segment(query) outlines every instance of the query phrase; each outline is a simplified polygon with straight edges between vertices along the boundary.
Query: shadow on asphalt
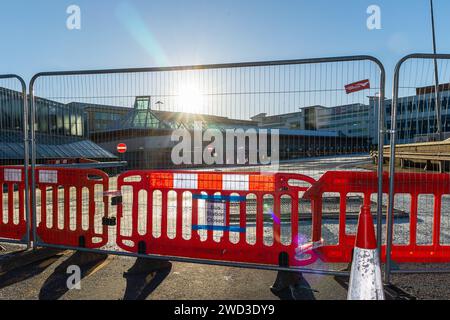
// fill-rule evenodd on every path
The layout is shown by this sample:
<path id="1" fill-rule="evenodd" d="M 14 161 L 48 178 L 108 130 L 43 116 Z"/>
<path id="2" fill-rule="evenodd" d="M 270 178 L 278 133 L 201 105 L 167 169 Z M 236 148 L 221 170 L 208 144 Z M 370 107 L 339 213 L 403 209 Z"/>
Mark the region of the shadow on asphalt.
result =
<path id="1" fill-rule="evenodd" d="M 133 266 L 128 271 L 124 273 L 124 277 L 126 280 L 126 288 L 123 300 L 145 300 L 166 278 L 170 273 L 173 265 L 167 261 L 159 261 L 155 260 L 138 258 Z"/>
<path id="2" fill-rule="evenodd" d="M 13 285 L 34 277 L 40 274 L 46 270 L 50 266 L 57 261 L 62 256 L 54 256 L 46 259 L 29 264 L 19 267 L 4 273 L 0 275 L 0 289 Z"/>
<path id="3" fill-rule="evenodd" d="M 87 277 L 106 265 L 107 261 L 108 255 L 104 254 L 98 254 L 83 252 L 76 252 L 72 255 L 60 265 L 56 268 L 52 275 L 46 280 L 41 289 L 39 295 L 39 300 L 56 300 L 62 297 L 65 293 L 69 291 L 67 280 L 72 275 L 67 273 L 69 266 L 79 266 L 81 273 L 81 280 Z"/>
<path id="4" fill-rule="evenodd" d="M 316 300 L 315 294 L 316 290 L 313 289 L 303 275 L 299 273 L 279 272 L 276 279 L 275 283 L 271 288 L 272 293 L 276 296 L 280 298 L 280 300 Z"/>

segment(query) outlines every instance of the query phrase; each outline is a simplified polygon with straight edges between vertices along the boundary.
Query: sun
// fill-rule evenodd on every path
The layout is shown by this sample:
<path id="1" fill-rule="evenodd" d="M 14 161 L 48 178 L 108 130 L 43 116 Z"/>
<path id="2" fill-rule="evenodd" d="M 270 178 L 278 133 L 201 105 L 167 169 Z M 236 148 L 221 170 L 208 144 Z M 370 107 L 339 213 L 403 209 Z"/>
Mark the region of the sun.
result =
<path id="1" fill-rule="evenodd" d="M 193 113 L 199 113 L 203 109 L 203 105 L 204 101 L 203 95 L 199 89 L 199 88 L 193 85 L 184 85 L 180 87 L 178 95 L 178 104 L 181 109 L 186 112 Z"/>

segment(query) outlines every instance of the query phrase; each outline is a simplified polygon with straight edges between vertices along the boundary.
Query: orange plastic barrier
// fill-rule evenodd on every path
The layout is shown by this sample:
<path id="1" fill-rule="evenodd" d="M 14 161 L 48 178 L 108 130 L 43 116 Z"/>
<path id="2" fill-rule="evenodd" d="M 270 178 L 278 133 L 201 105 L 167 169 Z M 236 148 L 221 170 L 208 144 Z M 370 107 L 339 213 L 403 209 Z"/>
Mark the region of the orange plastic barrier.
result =
<path id="1" fill-rule="evenodd" d="M 407 194 L 411 196 L 410 207 L 408 211 L 410 212 L 409 227 L 409 244 L 403 245 L 393 243 L 390 257 L 396 262 L 403 263 L 409 262 L 428 263 L 446 263 L 450 262 L 450 241 L 444 242 L 441 238 L 441 231 L 444 226 L 449 226 L 448 221 L 444 221 L 443 216 L 444 209 L 448 212 L 450 208 L 444 208 L 442 205 L 443 196 L 450 196 L 450 175 L 446 174 L 406 173 L 397 173 L 395 176 L 395 194 Z M 418 228 L 420 223 L 424 226 L 429 223 L 426 221 L 419 222 L 418 216 L 419 200 L 419 195 L 431 195 L 434 200 L 434 204 L 432 208 L 432 225 L 431 236 L 428 244 L 419 244 L 418 238 L 420 236 L 428 238 L 425 234 L 419 234 Z M 402 223 L 394 218 L 394 236 L 396 232 L 396 224 Z M 385 249 L 383 251 L 383 258 L 386 254 Z"/>
<path id="2" fill-rule="evenodd" d="M 304 260 L 298 259 L 297 252 L 299 247 L 298 232 L 298 214 L 299 192 L 307 190 L 316 181 L 308 176 L 283 174 L 266 175 L 251 173 L 226 173 L 173 171 L 169 172 L 153 171 L 133 171 L 121 175 L 118 180 L 118 187 L 124 195 L 132 194 L 131 199 L 126 199 L 118 206 L 117 243 L 119 247 L 129 252 L 147 254 L 243 263 L 252 263 L 279 266 L 301 266 L 310 264 L 318 258 L 313 255 Z M 281 198 L 287 196 L 291 199 L 290 224 L 290 240 L 284 243 L 281 239 Z M 248 243 L 246 233 L 248 233 L 246 204 L 252 194 L 256 208 L 255 216 L 254 243 Z M 264 215 L 273 217 L 273 245 L 264 244 Z M 239 203 L 239 222 L 233 224 L 230 220 L 230 207 Z M 214 221 L 201 225 L 201 214 L 217 218 L 223 222 L 216 225 Z M 239 233 L 239 239 L 235 243 L 229 239 L 230 232 Z M 273 204 L 264 206 L 264 196 L 273 196 Z M 190 235 L 182 234 L 186 226 L 193 229 Z M 185 193 L 192 195 L 192 200 L 186 205 Z M 291 179 L 306 186 L 291 185 Z M 204 230 L 206 237 L 201 237 L 198 230 Z M 132 192 L 125 192 L 124 188 L 131 188 Z M 186 210 L 190 210 L 191 214 L 186 216 Z M 223 232 L 218 238 L 213 235 Z M 155 205 L 156 200 L 161 206 Z"/>
<path id="3" fill-rule="evenodd" d="M 441 231 L 445 221 L 442 221 L 442 197 L 450 194 L 450 176 L 446 174 L 406 173 L 396 173 L 394 195 L 406 194 L 411 196 L 410 207 L 408 211 L 409 217 L 400 221 L 394 217 L 394 236 L 396 223 L 408 223 L 410 238 L 409 244 L 392 244 L 391 259 L 396 262 L 401 263 L 415 262 L 420 263 L 443 263 L 450 262 L 450 244 L 441 243 Z M 345 200 L 348 193 L 363 193 L 365 204 L 370 206 L 370 196 L 376 194 L 378 190 L 378 179 L 376 173 L 368 172 L 346 172 L 328 172 L 310 189 L 306 192 L 305 197 L 316 200 L 318 206 L 322 203 L 321 198 L 324 193 L 336 192 L 340 194 L 339 241 L 338 245 L 325 245 L 317 249 L 322 260 L 329 262 L 344 263 L 351 261 L 351 254 L 355 244 L 355 235 L 346 233 L 346 205 Z M 432 230 L 432 242 L 427 245 L 418 245 L 418 203 L 419 195 L 432 195 L 434 199 Z M 320 215 L 316 219 L 313 228 L 313 238 L 321 238 L 322 227 L 321 216 L 321 209 L 315 212 Z M 383 193 L 387 195 L 389 191 L 389 179 L 387 173 L 383 177 Z M 386 262 L 386 247 L 385 244 L 382 248 L 382 260 Z M 372 206 L 372 215 L 376 216 L 376 212 Z M 387 221 L 383 216 L 383 222 Z"/>
<path id="4" fill-rule="evenodd" d="M 112 204 L 117 206 L 116 244 L 125 251 L 135 253 L 241 263 L 251 263 L 286 267 L 306 266 L 320 259 L 327 263 L 350 263 L 355 245 L 355 235 L 347 230 L 347 196 L 352 193 L 362 194 L 366 208 L 371 206 L 372 216 L 376 215 L 376 204 L 370 200 L 378 192 L 378 178 L 375 172 L 327 172 L 317 181 L 308 176 L 282 173 L 268 175 L 256 173 L 228 173 L 185 171 L 131 171 L 118 176 L 118 191 L 109 191 L 109 177 L 103 171 L 91 169 L 45 168 L 38 167 L 36 171 L 37 235 L 39 243 L 72 247 L 103 248 L 108 242 L 108 227 L 116 223 L 109 215 L 109 197 L 114 197 Z M 394 262 L 450 263 L 450 244 L 444 241 L 443 196 L 450 196 L 450 176 L 446 174 L 396 173 L 394 194 L 408 194 L 411 198 L 408 216 L 401 221 L 394 218 L 394 236 L 397 223 L 408 226 L 409 244 L 392 244 L 391 258 Z M 25 194 L 24 171 L 23 167 L 0 167 L 0 181 L 3 191 L 0 225 L 0 239 L 23 241 L 26 235 Z M 340 196 L 337 243 L 329 243 L 323 240 L 323 197 L 331 192 Z M 299 200 L 311 200 L 312 224 L 311 237 L 303 239 L 299 232 Z M 431 195 L 434 200 L 430 221 L 418 219 L 419 195 Z M 420 223 L 432 228 L 430 244 L 423 243 L 419 228 Z M 389 179 L 387 173 L 383 177 L 383 193 L 388 195 Z M 382 246 L 382 260 L 386 261 L 386 246 Z M 285 199 L 290 200 L 287 212 Z M 249 208 L 253 208 L 254 214 L 249 214 Z"/>
<path id="5" fill-rule="evenodd" d="M 336 172 L 326 172 L 305 194 L 303 198 L 310 199 L 316 203 L 318 207 L 315 211 L 316 216 L 313 222 L 313 239 L 320 239 L 322 236 L 322 229 L 323 225 L 322 218 L 322 198 L 325 193 L 338 193 L 340 198 L 339 211 L 338 236 L 338 243 L 331 245 L 324 242 L 324 246 L 317 248 L 316 252 L 319 254 L 321 259 L 326 262 L 337 263 L 347 263 L 351 262 L 353 249 L 355 245 L 356 234 L 349 234 L 346 229 L 347 221 L 347 195 L 351 193 L 363 194 L 364 204 L 369 206 L 371 205 L 370 196 L 378 193 L 378 175 L 374 172 L 352 172 L 348 171 Z M 383 192 L 387 193 L 388 181 L 387 173 L 383 178 Z M 372 210 L 373 216 L 376 216 L 376 210 Z"/>
<path id="6" fill-rule="evenodd" d="M 0 167 L 0 184 L 2 188 L 2 198 L 0 202 L 0 239 L 19 241 L 25 240 L 27 227 L 26 224 L 25 201 L 25 176 L 23 167 L 12 167 Z"/>
<path id="7" fill-rule="evenodd" d="M 109 178 L 107 174 L 99 170 L 90 169 L 36 168 L 36 176 L 37 228 L 38 241 L 49 244 L 88 248 L 99 248 L 105 245 L 108 240 L 107 226 L 103 224 L 103 219 L 108 216 L 108 197 L 103 194 L 109 188 Z"/>

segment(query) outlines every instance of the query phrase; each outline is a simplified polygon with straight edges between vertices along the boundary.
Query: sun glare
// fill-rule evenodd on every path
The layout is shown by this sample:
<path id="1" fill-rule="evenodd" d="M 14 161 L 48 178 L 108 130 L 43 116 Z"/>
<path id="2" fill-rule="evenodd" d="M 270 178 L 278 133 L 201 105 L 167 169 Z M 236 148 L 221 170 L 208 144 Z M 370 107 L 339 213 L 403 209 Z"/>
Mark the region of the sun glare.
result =
<path id="1" fill-rule="evenodd" d="M 186 112 L 193 113 L 200 113 L 203 108 L 203 96 L 199 88 L 192 85 L 185 85 L 180 88 L 178 96 L 178 104 L 181 109 Z"/>

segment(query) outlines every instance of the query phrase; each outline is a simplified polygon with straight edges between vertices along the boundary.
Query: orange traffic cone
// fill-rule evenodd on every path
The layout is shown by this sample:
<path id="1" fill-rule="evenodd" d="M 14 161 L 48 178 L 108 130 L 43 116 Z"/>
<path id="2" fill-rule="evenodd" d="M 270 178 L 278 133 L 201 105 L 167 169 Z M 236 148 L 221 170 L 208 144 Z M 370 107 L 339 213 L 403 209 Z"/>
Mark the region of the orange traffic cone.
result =
<path id="1" fill-rule="evenodd" d="M 381 272 L 380 262 L 377 250 L 377 245 L 372 215 L 370 211 L 370 205 L 365 205 L 361 207 L 361 212 L 359 218 L 358 227 L 350 278 L 348 293 L 348 300 L 384 300 L 384 293 Z"/>

